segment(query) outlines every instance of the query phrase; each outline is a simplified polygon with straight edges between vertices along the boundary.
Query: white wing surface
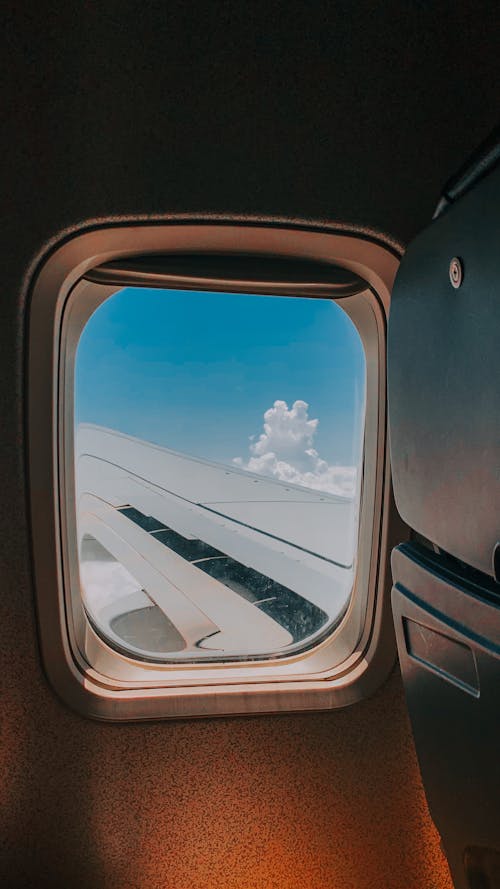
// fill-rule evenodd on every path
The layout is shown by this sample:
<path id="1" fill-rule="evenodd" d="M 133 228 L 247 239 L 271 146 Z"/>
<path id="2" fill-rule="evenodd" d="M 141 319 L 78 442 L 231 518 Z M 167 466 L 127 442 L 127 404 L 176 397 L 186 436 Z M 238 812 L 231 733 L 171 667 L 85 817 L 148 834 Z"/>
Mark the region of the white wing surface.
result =
<path id="1" fill-rule="evenodd" d="M 75 468 L 82 593 L 91 620 L 113 645 L 151 659 L 187 659 L 222 656 L 259 656 L 284 653 L 292 646 L 318 634 L 343 614 L 352 589 L 357 529 L 357 501 L 261 477 L 240 469 L 192 457 L 104 428 L 80 424 L 76 438 Z"/>

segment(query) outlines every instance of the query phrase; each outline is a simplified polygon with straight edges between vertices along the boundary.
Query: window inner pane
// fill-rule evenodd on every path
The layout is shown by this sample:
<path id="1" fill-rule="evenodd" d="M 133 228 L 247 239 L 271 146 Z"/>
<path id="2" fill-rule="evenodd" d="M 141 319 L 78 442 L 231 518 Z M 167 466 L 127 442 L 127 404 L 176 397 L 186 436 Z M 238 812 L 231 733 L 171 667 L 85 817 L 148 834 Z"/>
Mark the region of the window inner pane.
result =
<path id="1" fill-rule="evenodd" d="M 110 645 L 135 657 L 162 661 L 275 657 L 312 644 L 339 623 L 349 603 L 355 577 L 362 473 L 366 380 L 365 356 L 359 333 L 341 305 L 326 299 L 124 288 L 102 303 L 85 325 L 77 350 L 75 372 L 75 471 L 82 599 L 91 623 Z"/>

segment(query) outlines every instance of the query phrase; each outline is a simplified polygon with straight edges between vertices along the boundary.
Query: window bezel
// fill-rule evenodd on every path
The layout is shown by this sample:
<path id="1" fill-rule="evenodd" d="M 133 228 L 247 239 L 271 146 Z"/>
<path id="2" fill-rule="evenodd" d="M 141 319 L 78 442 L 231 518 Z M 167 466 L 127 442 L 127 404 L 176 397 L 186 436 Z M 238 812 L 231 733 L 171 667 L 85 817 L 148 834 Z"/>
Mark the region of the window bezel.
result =
<path id="1" fill-rule="evenodd" d="M 196 224 L 130 225 L 87 232 L 70 239 L 48 258 L 35 281 L 31 302 L 29 352 L 29 451 L 34 564 L 42 653 L 49 680 L 66 702 L 88 716 L 119 720 L 183 716 L 318 709 L 341 706 L 362 698 L 383 679 L 394 661 L 395 651 L 387 606 L 387 535 L 392 518 L 386 435 L 385 370 L 385 326 L 390 290 L 399 260 L 392 251 L 365 238 L 302 229 L 200 222 Z M 369 282 L 365 298 L 373 301 L 377 332 L 378 394 L 373 489 L 373 526 L 378 532 L 371 535 L 366 610 L 363 632 L 349 657 L 333 665 L 323 658 L 311 669 L 310 659 L 324 644 L 280 660 L 211 664 L 186 664 L 178 676 L 166 665 L 134 664 L 132 671 L 121 668 L 128 659 L 107 646 L 93 630 L 86 628 L 91 644 L 81 655 L 81 643 L 76 645 L 73 618 L 75 604 L 68 608 L 68 590 L 76 588 L 67 547 L 68 514 L 67 477 L 72 458 L 67 431 L 72 422 L 72 405 L 68 395 L 72 385 L 71 363 L 68 359 L 68 330 L 74 347 L 82 328 L 67 323 L 70 306 L 89 306 L 90 288 L 100 301 L 124 284 L 96 283 L 93 269 L 106 263 L 150 253 L 194 251 L 232 256 L 239 253 L 310 259 L 343 267 Z M 45 517 L 40 495 L 45 491 Z M 325 642 L 331 645 L 335 632 Z M 300 669 L 289 670 L 293 662 Z"/>
<path id="2" fill-rule="evenodd" d="M 68 532 L 63 539 L 63 565 L 66 575 L 66 586 L 71 600 L 68 630 L 73 647 L 98 671 L 111 680 L 128 681 L 143 685 L 162 684 L 166 680 L 183 682 L 187 668 L 200 667 L 200 675 L 204 682 L 212 683 L 217 681 L 223 666 L 227 680 L 254 681 L 252 668 L 259 663 L 259 682 L 274 676 L 295 678 L 337 668 L 354 650 L 361 633 L 369 581 L 366 559 L 362 560 L 360 570 L 353 580 L 353 594 L 339 624 L 319 632 L 317 637 L 308 644 L 297 644 L 273 658 L 269 656 L 236 659 L 206 658 L 196 662 L 188 661 L 175 667 L 167 663 L 144 664 L 122 650 L 120 659 L 113 657 L 104 641 L 89 623 L 85 615 L 78 587 L 76 537 L 76 519 L 72 505 L 75 501 L 73 400 L 74 392 L 73 373 L 78 342 L 88 320 L 100 305 L 122 288 L 122 284 L 107 284 L 95 283 L 101 277 L 92 273 L 77 284 L 68 297 L 62 322 L 60 352 L 60 451 L 63 456 L 61 479 L 62 496 L 61 509 Z M 368 449 L 369 474 L 361 504 L 360 539 L 365 555 L 370 546 L 375 504 L 376 441 L 378 428 L 378 391 L 379 357 L 373 348 L 374 340 L 378 341 L 376 320 L 382 321 L 382 316 L 365 285 L 359 293 L 345 291 L 340 304 L 356 326 L 363 344 L 368 373 L 365 436 L 368 447 L 364 449 L 362 468 L 364 468 Z M 337 662 L 332 663 L 330 654 L 323 650 L 334 645 Z M 360 586 L 362 595 L 355 595 Z M 271 288 L 268 282 L 265 293 Z"/>

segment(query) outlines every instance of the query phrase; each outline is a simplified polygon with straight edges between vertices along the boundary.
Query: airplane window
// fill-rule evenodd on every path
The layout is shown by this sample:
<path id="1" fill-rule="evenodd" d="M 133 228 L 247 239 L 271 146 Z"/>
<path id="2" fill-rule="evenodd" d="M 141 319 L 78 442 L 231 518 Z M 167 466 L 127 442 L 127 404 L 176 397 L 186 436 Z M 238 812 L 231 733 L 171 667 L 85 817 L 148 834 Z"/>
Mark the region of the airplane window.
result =
<path id="1" fill-rule="evenodd" d="M 203 223 L 108 226 L 79 234 L 50 254 L 34 284 L 30 304 L 28 364 L 28 450 L 34 571 L 42 651 L 48 677 L 60 696 L 84 715 L 111 721 L 319 709 L 345 706 L 370 694 L 392 670 L 395 651 L 388 600 L 390 589 L 390 538 L 395 520 L 387 446 L 386 323 L 398 256 L 378 242 L 352 234 L 303 227 Z"/>
<path id="2" fill-rule="evenodd" d="M 363 460 L 366 361 L 362 341 L 354 323 L 338 303 L 328 299 L 164 290 L 129 286 L 114 293 L 97 308 L 82 331 L 76 354 L 74 405 L 75 475 L 82 603 L 93 628 L 110 645 L 139 659 L 197 661 L 277 657 L 312 645 L 339 624 L 348 606 L 355 578 Z"/>

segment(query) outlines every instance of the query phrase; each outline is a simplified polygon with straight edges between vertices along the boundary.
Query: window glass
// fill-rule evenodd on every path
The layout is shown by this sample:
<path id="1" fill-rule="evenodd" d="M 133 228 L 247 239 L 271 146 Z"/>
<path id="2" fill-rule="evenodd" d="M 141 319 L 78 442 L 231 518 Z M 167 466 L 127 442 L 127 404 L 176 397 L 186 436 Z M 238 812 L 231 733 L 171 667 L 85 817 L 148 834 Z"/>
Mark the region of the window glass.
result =
<path id="1" fill-rule="evenodd" d="M 365 356 L 359 333 L 340 303 L 325 299 L 126 288 L 104 301 L 88 321 L 80 337 L 75 363 L 75 475 L 82 601 L 91 624 L 108 644 L 133 657 L 163 661 L 276 657 L 312 644 L 339 623 L 349 603 L 355 575 L 362 475 L 365 410 Z"/>

